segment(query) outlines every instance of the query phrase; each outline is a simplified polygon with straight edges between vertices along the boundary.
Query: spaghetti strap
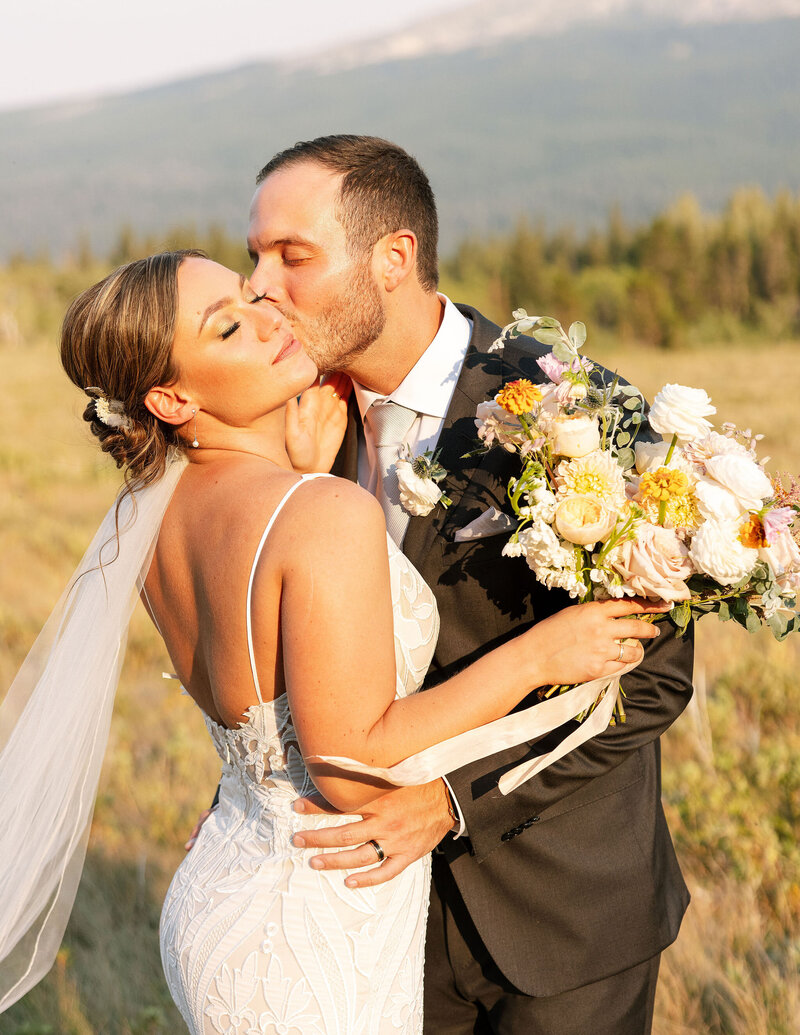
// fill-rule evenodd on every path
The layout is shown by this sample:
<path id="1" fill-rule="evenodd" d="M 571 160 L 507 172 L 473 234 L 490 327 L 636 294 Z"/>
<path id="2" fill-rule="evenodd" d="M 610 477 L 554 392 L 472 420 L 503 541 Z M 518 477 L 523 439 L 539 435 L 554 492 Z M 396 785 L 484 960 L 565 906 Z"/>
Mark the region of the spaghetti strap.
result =
<path id="1" fill-rule="evenodd" d="M 259 542 L 251 568 L 248 584 L 246 606 L 247 638 L 252 677 L 259 704 L 263 704 L 259 681 L 257 674 L 252 635 L 252 619 L 251 615 L 252 591 L 256 569 L 265 543 L 274 523 L 284 506 L 300 485 L 307 481 L 322 477 L 333 477 L 332 475 L 323 473 L 302 474 L 299 480 L 292 485 L 279 502 L 272 514 Z"/>

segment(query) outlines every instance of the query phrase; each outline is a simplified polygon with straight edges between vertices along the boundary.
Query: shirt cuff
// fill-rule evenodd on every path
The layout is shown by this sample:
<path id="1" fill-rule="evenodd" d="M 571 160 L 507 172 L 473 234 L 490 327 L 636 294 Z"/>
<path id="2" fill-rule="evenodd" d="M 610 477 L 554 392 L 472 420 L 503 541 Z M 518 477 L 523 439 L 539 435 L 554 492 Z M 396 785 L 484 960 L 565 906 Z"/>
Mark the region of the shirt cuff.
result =
<path id="1" fill-rule="evenodd" d="M 451 829 L 452 835 L 456 838 L 466 835 L 467 830 L 462 811 L 459 806 L 458 801 L 449 782 L 445 776 L 441 776 L 447 788 L 456 816 L 456 821 Z"/>

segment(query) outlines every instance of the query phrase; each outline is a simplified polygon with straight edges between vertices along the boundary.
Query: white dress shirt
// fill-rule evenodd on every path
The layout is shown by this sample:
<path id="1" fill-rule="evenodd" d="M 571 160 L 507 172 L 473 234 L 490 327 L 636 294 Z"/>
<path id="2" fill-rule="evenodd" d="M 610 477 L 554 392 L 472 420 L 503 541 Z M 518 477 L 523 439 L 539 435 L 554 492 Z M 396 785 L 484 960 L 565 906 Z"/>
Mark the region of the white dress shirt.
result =
<path id="1" fill-rule="evenodd" d="M 437 334 L 411 370 L 397 388 L 387 396 L 383 396 L 354 381 L 354 392 L 364 428 L 365 449 L 359 449 L 358 466 L 358 483 L 372 493 L 376 493 L 379 476 L 376 449 L 363 417 L 374 402 L 391 401 L 419 413 L 403 441 L 415 456 L 428 450 L 435 451 L 448 409 L 466 356 L 472 329 L 471 321 L 463 315 L 447 297 L 440 293 L 439 297 L 444 305 L 444 315 Z M 449 782 L 444 778 L 458 817 L 453 833 L 457 838 L 467 832 L 463 816 Z"/>
<path id="2" fill-rule="evenodd" d="M 354 381 L 354 390 L 363 425 L 365 414 L 371 404 L 377 402 L 391 401 L 419 413 L 405 439 L 414 456 L 429 450 L 435 450 L 466 354 L 471 334 L 471 323 L 445 295 L 438 295 L 444 305 L 444 315 L 436 336 L 411 370 L 397 388 L 387 396 L 381 396 Z M 379 477 L 376 449 L 364 424 L 366 449 L 359 452 L 358 467 L 358 480 L 360 485 L 375 495 Z"/>

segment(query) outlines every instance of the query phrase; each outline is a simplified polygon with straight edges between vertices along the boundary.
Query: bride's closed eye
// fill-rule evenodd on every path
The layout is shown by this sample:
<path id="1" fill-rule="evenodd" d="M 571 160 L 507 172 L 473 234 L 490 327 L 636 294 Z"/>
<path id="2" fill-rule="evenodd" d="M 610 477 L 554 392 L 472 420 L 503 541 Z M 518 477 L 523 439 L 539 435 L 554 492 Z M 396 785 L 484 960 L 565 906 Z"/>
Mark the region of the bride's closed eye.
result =
<path id="1" fill-rule="evenodd" d="M 235 321 L 220 334 L 221 340 L 226 340 L 238 330 L 241 325 L 240 321 Z M 266 293 L 259 295 L 255 295 L 251 298 L 246 300 L 248 304 L 256 304 L 266 300 Z"/>

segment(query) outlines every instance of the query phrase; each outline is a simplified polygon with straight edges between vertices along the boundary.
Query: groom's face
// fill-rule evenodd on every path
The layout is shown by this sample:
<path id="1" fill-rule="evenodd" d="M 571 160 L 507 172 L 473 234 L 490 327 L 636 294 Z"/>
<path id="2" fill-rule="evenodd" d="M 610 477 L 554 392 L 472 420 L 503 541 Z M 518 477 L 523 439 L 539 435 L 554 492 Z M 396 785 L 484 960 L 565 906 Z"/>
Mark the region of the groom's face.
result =
<path id="1" fill-rule="evenodd" d="M 249 279 L 254 290 L 263 295 L 290 320 L 295 334 L 322 371 L 345 369 L 379 337 L 386 321 L 383 300 L 371 268 L 371 255 L 355 256 L 348 250 L 346 233 L 336 215 L 341 177 L 311 161 L 283 167 L 266 178 L 256 192 L 251 205 L 247 247 L 255 267 Z"/>

